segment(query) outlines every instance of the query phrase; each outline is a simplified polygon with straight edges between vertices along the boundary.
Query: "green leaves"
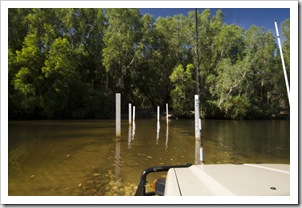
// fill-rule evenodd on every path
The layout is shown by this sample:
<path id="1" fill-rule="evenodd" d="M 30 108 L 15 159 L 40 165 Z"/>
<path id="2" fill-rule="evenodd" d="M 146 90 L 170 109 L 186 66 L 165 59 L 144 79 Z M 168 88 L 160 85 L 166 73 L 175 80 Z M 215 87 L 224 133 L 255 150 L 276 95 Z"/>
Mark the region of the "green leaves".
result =
<path id="1" fill-rule="evenodd" d="M 172 105 L 176 115 L 180 115 L 181 116 L 193 109 L 194 104 L 193 100 L 194 96 L 194 92 L 195 82 L 193 81 L 192 72 L 194 68 L 193 64 L 188 64 L 185 70 L 181 64 L 180 64 L 176 67 L 175 67 L 172 73 L 169 77 L 173 85 L 174 89 L 171 91 Z"/>
<path id="2" fill-rule="evenodd" d="M 102 55 L 103 57 L 102 62 L 107 72 L 109 72 L 113 78 L 116 85 L 119 91 L 124 89 L 125 79 L 129 71 L 138 60 L 140 55 L 141 27 L 142 27 L 140 19 L 141 19 L 138 9 L 106 9 L 107 27 L 103 39 L 105 46 L 102 51 Z"/>
<path id="3" fill-rule="evenodd" d="M 45 67 L 42 68 L 43 73 L 45 73 L 45 76 L 48 77 L 54 74 L 59 74 L 64 77 L 68 78 L 77 76 L 76 65 L 74 57 L 74 52 L 70 49 L 70 45 L 68 40 L 65 38 L 57 38 L 52 45 L 47 55 L 47 59 L 45 62 Z"/>
<path id="4" fill-rule="evenodd" d="M 188 16 L 181 15 L 153 20 L 151 15 L 141 15 L 138 9 L 43 9 L 35 8 L 33 9 L 9 9 L 9 78 L 9 117 L 85 118 L 108 118 L 114 114 L 112 95 L 118 91 L 122 92 L 123 99 L 143 108 L 162 106 L 166 103 L 171 103 L 175 114 L 180 117 L 193 110 L 193 97 L 196 85 L 195 80 L 196 76 L 200 76 L 200 98 L 203 117 L 213 118 L 229 118 L 233 119 L 269 117 L 286 108 L 286 92 L 282 72 L 282 67 L 274 35 L 265 29 L 254 26 L 246 30 L 236 25 L 226 25 L 223 20 L 224 16 L 220 9 L 212 16 L 208 8 L 198 15 L 198 29 L 199 75 L 191 63 L 195 63 L 195 12 L 188 12 Z M 289 57 L 290 36 L 289 19 L 281 24 L 284 40 L 283 49 L 288 72 L 290 72 Z"/>
<path id="5" fill-rule="evenodd" d="M 249 60 L 245 60 L 237 62 L 236 64 L 232 64 L 231 59 L 223 59 L 218 65 L 217 70 L 219 75 L 215 78 L 211 77 L 208 81 L 214 84 L 210 87 L 210 91 L 214 99 L 213 99 L 212 103 L 216 106 L 229 117 L 234 118 L 241 118 L 245 117 L 247 111 L 249 106 L 249 101 L 246 96 L 244 88 L 245 88 L 246 75 L 250 68 Z"/>

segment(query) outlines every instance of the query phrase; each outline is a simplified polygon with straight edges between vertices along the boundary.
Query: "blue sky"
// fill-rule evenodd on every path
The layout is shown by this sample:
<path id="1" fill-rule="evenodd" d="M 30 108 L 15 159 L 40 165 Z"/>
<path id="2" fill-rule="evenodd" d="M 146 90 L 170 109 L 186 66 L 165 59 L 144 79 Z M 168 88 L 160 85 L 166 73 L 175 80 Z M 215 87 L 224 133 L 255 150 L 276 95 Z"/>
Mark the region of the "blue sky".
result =
<path id="1" fill-rule="evenodd" d="M 255 25 L 259 27 L 263 27 L 267 30 L 271 30 L 275 34 L 274 18 L 278 21 L 279 33 L 281 29 L 280 26 L 281 22 L 285 20 L 290 18 L 290 8 L 234 8 L 236 9 L 229 8 L 225 9 L 223 8 L 221 9 L 224 14 L 224 22 L 227 24 L 235 24 L 246 29 L 253 25 Z M 178 8 L 177 9 L 171 8 L 158 8 L 154 9 L 150 8 L 140 9 L 141 14 L 147 13 L 153 15 L 154 19 L 160 16 L 162 17 L 173 16 L 179 14 L 183 14 L 187 16 L 189 11 L 195 11 L 195 8 L 190 9 L 188 8 L 184 9 Z M 215 15 L 218 9 L 210 8 L 211 15 Z M 201 13 L 203 9 L 198 9 L 199 13 Z"/>

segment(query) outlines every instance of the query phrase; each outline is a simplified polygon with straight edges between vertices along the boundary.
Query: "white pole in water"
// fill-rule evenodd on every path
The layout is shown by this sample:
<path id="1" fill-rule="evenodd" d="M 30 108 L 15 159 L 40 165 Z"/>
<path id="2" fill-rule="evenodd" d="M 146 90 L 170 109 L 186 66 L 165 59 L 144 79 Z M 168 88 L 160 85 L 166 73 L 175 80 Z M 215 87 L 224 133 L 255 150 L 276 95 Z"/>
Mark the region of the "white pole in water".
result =
<path id="1" fill-rule="evenodd" d="M 289 102 L 289 106 L 290 104 L 290 90 L 288 81 L 287 76 L 286 69 L 285 65 L 284 60 L 282 49 L 280 38 L 279 34 L 278 27 L 276 19 L 274 19 L 275 27 L 278 41 L 280 53 L 283 69 L 284 77 L 286 85 L 288 98 Z"/>
<path id="2" fill-rule="evenodd" d="M 133 106 L 133 123 L 135 120 L 135 106 Z"/>
<path id="3" fill-rule="evenodd" d="M 199 85 L 199 75 L 200 77 L 199 69 L 199 65 L 198 42 L 198 12 L 196 8 L 195 10 L 195 39 L 196 43 L 195 47 L 196 63 L 196 94 L 194 99 L 195 101 L 195 145 L 200 145 L 200 153 L 199 157 L 200 157 L 199 161 L 194 161 L 198 164 L 203 164 L 203 146 L 201 136 L 201 125 L 200 114 L 200 110 L 199 106 L 200 106 L 199 98 L 200 94 Z M 196 146 L 196 151 L 198 148 L 198 146 Z M 196 154 L 197 155 L 198 155 L 197 151 Z"/>
<path id="4" fill-rule="evenodd" d="M 116 137 L 121 137 L 121 95 L 120 93 L 116 93 Z"/>
<path id="5" fill-rule="evenodd" d="M 166 103 L 166 119 L 168 123 L 168 103 Z"/>
<path id="6" fill-rule="evenodd" d="M 195 102 L 195 139 L 200 140 L 200 123 L 199 119 L 200 121 L 199 110 L 199 100 L 198 95 L 195 95 L 194 100 L 195 100 L 194 104 Z"/>
<path id="7" fill-rule="evenodd" d="M 201 122 L 199 110 L 199 96 L 197 95 L 196 94 L 194 98 L 195 102 L 194 101 L 195 105 L 195 139 L 199 141 L 200 141 L 200 145 L 201 143 Z M 203 163 L 203 149 L 202 144 L 200 147 L 200 163 Z"/>
<path id="8" fill-rule="evenodd" d="M 161 107 L 157 106 L 157 121 L 161 120 L 160 119 L 160 108 Z"/>
<path id="9" fill-rule="evenodd" d="M 129 104 L 129 125 L 131 125 L 132 119 L 131 117 L 132 113 L 132 106 L 130 102 Z"/>

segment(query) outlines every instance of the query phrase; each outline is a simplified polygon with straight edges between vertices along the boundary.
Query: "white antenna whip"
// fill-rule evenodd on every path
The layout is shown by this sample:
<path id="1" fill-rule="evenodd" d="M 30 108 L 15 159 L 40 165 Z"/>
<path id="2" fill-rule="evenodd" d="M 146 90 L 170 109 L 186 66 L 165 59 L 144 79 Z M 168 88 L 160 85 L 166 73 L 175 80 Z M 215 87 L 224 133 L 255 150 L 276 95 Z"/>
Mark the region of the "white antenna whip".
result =
<path id="1" fill-rule="evenodd" d="M 285 80 L 287 91 L 287 92 L 289 103 L 290 106 L 290 90 L 288 81 L 287 76 L 286 69 L 284 61 L 284 57 L 283 56 L 281 43 L 279 34 L 278 29 L 278 27 L 276 19 L 274 19 L 275 26 L 276 30 L 277 37 L 280 51 L 281 59 L 283 67 L 284 78 Z"/>

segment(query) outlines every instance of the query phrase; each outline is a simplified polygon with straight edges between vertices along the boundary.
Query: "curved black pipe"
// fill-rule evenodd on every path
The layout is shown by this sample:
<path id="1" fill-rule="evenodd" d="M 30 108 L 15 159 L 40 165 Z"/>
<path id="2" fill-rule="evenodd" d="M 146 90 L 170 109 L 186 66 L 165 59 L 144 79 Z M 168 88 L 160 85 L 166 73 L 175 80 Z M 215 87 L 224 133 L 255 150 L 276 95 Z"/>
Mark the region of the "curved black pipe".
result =
<path id="1" fill-rule="evenodd" d="M 155 192 L 146 193 L 146 189 L 145 186 L 147 182 L 147 180 L 146 179 L 148 174 L 154 172 L 163 172 L 167 171 L 171 168 L 178 168 L 189 167 L 193 164 L 188 163 L 187 164 L 181 165 L 163 166 L 151 167 L 144 170 L 141 175 L 140 181 L 138 185 L 138 187 L 135 193 L 135 196 L 142 196 L 151 195 L 155 195 Z"/>

